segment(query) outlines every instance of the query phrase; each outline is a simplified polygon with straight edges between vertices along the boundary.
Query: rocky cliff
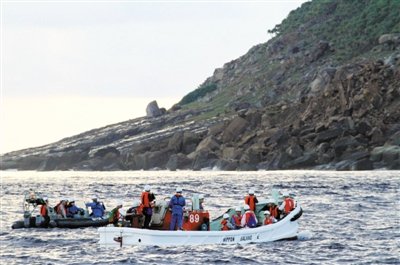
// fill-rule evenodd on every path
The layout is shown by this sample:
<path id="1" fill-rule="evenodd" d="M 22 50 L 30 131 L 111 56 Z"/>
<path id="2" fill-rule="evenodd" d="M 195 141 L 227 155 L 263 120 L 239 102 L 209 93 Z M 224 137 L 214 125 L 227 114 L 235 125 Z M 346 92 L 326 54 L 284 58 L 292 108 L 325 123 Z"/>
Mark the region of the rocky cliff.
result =
<path id="1" fill-rule="evenodd" d="M 269 32 L 276 35 L 269 41 L 251 48 L 248 53 L 216 70 L 212 76 L 168 111 L 160 109 L 154 101 L 148 106 L 148 116 L 90 131 L 45 146 L 8 153 L 2 156 L 1 169 L 17 168 L 23 170 L 94 170 L 187 169 L 218 168 L 224 170 L 288 169 L 311 168 L 332 168 L 340 170 L 360 170 L 381 168 L 400 169 L 400 19 L 398 15 L 400 1 L 314 1 L 303 4 L 299 9 L 292 11 L 286 19 Z"/>

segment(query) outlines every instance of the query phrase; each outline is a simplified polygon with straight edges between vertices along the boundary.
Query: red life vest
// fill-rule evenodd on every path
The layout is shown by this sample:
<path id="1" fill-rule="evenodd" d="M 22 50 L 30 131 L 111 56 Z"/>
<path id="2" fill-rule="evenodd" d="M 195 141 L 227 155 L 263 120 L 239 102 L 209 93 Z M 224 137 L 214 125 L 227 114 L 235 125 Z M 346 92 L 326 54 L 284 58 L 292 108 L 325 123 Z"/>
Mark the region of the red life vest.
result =
<path id="1" fill-rule="evenodd" d="M 284 202 L 285 202 L 284 212 L 287 214 L 293 210 L 294 208 L 294 200 L 290 198 L 285 198 Z"/>
<path id="2" fill-rule="evenodd" d="M 242 216 L 240 215 L 233 215 L 232 217 L 234 221 L 236 226 L 239 227 L 241 226 L 241 222 Z"/>
<path id="3" fill-rule="evenodd" d="M 47 208 L 47 205 L 42 205 L 40 211 L 41 216 L 47 216 L 47 210 L 48 212 Z"/>
<path id="4" fill-rule="evenodd" d="M 228 226 L 227 227 L 228 221 L 225 219 L 224 218 L 221 222 L 222 227 L 221 228 L 222 231 L 225 231 L 230 230 Z"/>
<path id="5" fill-rule="evenodd" d="M 265 218 L 264 223 L 264 225 L 268 225 L 273 224 L 273 219 L 272 218 L 274 217 L 269 216 L 271 217 Z"/>
<path id="6" fill-rule="evenodd" d="M 278 207 L 275 205 L 273 205 L 268 208 L 270 209 L 268 209 L 271 215 L 272 216 L 276 218 L 278 218 Z"/>
<path id="7" fill-rule="evenodd" d="M 249 204 L 250 210 L 255 211 L 256 207 L 256 201 L 255 203 L 256 197 L 253 195 L 247 195 L 245 198 L 245 202 L 248 206 Z"/>
<path id="8" fill-rule="evenodd" d="M 150 206 L 149 196 L 149 192 L 145 191 L 143 193 L 142 191 L 141 199 L 141 203 L 144 205 L 142 206 L 147 208 L 152 206 Z"/>

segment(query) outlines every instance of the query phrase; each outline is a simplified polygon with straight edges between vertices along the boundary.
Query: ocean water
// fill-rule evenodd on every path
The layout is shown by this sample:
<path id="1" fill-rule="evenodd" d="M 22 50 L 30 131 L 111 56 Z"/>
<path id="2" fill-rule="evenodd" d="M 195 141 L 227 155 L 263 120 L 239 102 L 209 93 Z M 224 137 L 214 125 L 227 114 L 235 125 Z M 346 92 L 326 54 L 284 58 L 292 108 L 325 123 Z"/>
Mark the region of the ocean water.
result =
<path id="1" fill-rule="evenodd" d="M 225 264 L 400 264 L 400 171 L 335 172 L 331 171 L 286 171 L 254 172 L 182 171 L 170 172 L 166 171 L 100 172 L 3 172 L 1 176 L 0 264 Z M 211 245 L 183 247 L 161 247 L 129 246 L 121 248 L 103 248 L 99 246 L 97 228 L 71 229 L 23 229 L 11 230 L 11 223 L 22 218 L 22 204 L 24 191 L 31 189 L 42 192 L 48 196 L 52 205 L 62 197 L 74 198 L 80 207 L 94 195 L 98 196 L 109 209 L 113 208 L 117 201 L 122 200 L 128 205 L 138 198 L 142 189 L 145 184 L 151 184 L 158 198 L 171 197 L 177 185 L 183 187 L 185 197 L 197 193 L 206 194 L 205 206 L 215 218 L 228 207 L 240 205 L 249 188 L 254 188 L 259 198 L 266 198 L 272 187 L 295 193 L 304 210 L 303 216 L 299 220 L 301 236 L 300 240 L 244 245 Z"/>

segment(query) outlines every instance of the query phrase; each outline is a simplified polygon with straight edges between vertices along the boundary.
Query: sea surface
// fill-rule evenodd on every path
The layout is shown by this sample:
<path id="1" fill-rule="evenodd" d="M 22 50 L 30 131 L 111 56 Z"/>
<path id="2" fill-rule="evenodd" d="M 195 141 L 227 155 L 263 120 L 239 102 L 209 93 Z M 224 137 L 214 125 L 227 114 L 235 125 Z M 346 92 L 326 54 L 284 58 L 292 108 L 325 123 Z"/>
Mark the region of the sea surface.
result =
<path id="1" fill-rule="evenodd" d="M 335 172 L 331 171 L 263 171 L 255 172 L 187 171 L 77 172 L 17 172 L 1 171 L 0 264 L 257 264 L 400 264 L 400 171 Z M 178 185 L 183 187 L 185 197 L 198 192 L 205 195 L 205 206 L 215 218 L 223 213 L 228 207 L 240 205 L 249 188 L 254 188 L 259 198 L 266 198 L 273 188 L 295 193 L 304 210 L 304 214 L 299 220 L 301 237 L 299 240 L 243 245 L 215 245 L 170 247 L 144 246 L 129 246 L 121 248 L 103 248 L 99 246 L 97 228 L 73 229 L 11 229 L 12 221 L 22 219 L 22 204 L 24 192 L 31 189 L 41 192 L 49 197 L 52 206 L 61 198 L 74 198 L 81 207 L 95 195 L 111 210 L 120 199 L 125 202 L 125 208 L 138 199 L 145 184 L 150 184 L 158 199 L 171 196 Z"/>

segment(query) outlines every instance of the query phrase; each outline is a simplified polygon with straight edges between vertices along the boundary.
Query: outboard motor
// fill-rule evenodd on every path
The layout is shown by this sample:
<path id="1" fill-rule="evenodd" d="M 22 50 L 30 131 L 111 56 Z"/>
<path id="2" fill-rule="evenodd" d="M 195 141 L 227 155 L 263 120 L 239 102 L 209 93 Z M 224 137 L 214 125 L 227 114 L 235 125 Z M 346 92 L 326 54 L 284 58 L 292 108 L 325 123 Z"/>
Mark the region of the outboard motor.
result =
<path id="1" fill-rule="evenodd" d="M 26 228 L 30 227 L 30 225 L 31 213 L 29 211 L 25 211 L 24 214 L 24 225 Z"/>

